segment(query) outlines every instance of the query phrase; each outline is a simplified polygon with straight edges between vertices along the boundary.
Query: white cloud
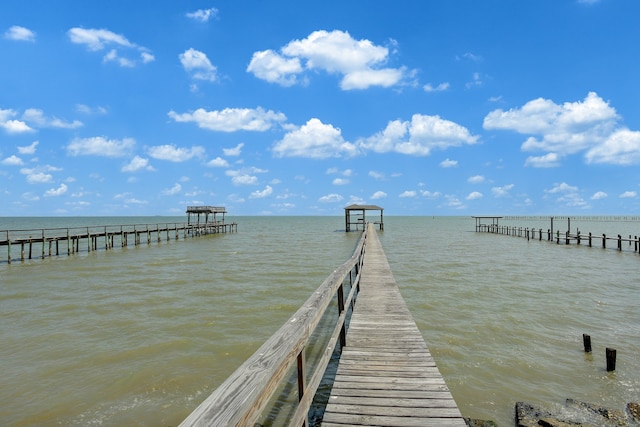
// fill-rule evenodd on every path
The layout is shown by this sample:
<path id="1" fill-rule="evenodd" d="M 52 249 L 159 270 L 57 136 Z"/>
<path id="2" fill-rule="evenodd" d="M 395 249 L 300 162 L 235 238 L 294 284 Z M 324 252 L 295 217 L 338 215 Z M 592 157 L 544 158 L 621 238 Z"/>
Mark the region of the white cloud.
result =
<path id="1" fill-rule="evenodd" d="M 417 156 L 428 156 L 433 149 L 445 149 L 460 146 L 464 144 L 474 144 L 478 142 L 479 137 L 473 135 L 465 128 L 451 121 L 442 119 L 438 116 L 433 116 L 414 114 L 410 122 L 397 120 L 389 122 L 384 130 L 370 137 L 357 141 L 358 147 L 380 153 L 391 152 Z"/>
<path id="2" fill-rule="evenodd" d="M 336 203 L 341 201 L 345 199 L 341 195 L 334 193 L 323 196 L 318 199 L 319 202 L 328 203 Z"/>
<path id="3" fill-rule="evenodd" d="M 398 196 L 401 198 L 412 198 L 417 196 L 417 192 L 412 190 L 411 191 L 407 190 L 408 191 L 405 191 Z"/>
<path id="4" fill-rule="evenodd" d="M 471 177 L 466 180 L 470 183 L 475 184 L 483 183 L 485 181 L 485 177 L 481 175 L 476 175 Z"/>
<path id="5" fill-rule="evenodd" d="M 107 114 L 108 111 L 107 108 L 101 106 L 95 107 L 91 107 L 85 104 L 77 104 L 76 107 L 76 111 L 80 112 L 80 113 L 92 115 L 95 114 L 104 115 L 102 114 Z"/>
<path id="6" fill-rule="evenodd" d="M 178 56 L 184 69 L 195 79 L 209 81 L 213 82 L 217 80 L 217 71 L 216 67 L 212 65 L 206 54 L 200 51 L 190 48 Z"/>
<path id="7" fill-rule="evenodd" d="M 431 199 L 435 199 L 441 196 L 442 194 L 439 192 L 433 192 L 426 190 L 421 190 L 420 193 L 422 196 Z"/>
<path id="8" fill-rule="evenodd" d="M 466 200 L 474 200 L 479 199 L 483 197 L 483 194 L 479 192 L 475 191 L 473 192 L 471 192 L 466 198 Z"/>
<path id="9" fill-rule="evenodd" d="M 10 166 L 22 166 L 24 163 L 21 158 L 18 157 L 14 155 L 11 156 L 6 158 L 1 161 L 0 160 L 0 164 Z"/>
<path id="10" fill-rule="evenodd" d="M 385 174 L 377 171 L 372 171 L 369 171 L 368 175 L 373 178 L 377 180 L 381 180 L 385 179 Z"/>
<path id="11" fill-rule="evenodd" d="M 0 109 L 0 128 L 3 128 L 7 132 L 11 134 L 23 133 L 28 132 L 32 132 L 35 130 L 22 121 L 11 119 L 17 115 L 17 113 L 10 109 Z"/>
<path id="12" fill-rule="evenodd" d="M 372 200 L 378 200 L 383 199 L 387 197 L 387 193 L 386 193 L 383 191 L 376 191 L 371 197 Z"/>
<path id="13" fill-rule="evenodd" d="M 509 195 L 509 191 L 514 187 L 514 184 L 510 184 L 500 187 L 493 187 L 492 189 L 492 193 L 493 193 L 495 197 L 504 197 Z"/>
<path id="14" fill-rule="evenodd" d="M 273 50 L 255 52 L 247 69 L 257 77 L 272 83 L 288 86 L 301 82 L 306 83 L 308 79 L 297 77 L 307 70 L 320 70 L 343 76 L 340 85 L 343 90 L 364 89 L 374 86 L 390 87 L 401 84 L 411 75 L 405 67 L 395 68 L 385 68 L 381 67 L 389 60 L 389 51 L 387 47 L 374 45 L 370 40 L 354 40 L 349 33 L 337 30 L 330 32 L 322 30 L 313 32 L 305 39 L 292 41 L 282 48 L 279 53 Z"/>
<path id="15" fill-rule="evenodd" d="M 122 157 L 130 153 L 135 145 L 135 140 L 131 138 L 125 138 L 121 140 L 109 139 L 102 137 L 92 137 L 88 138 L 76 138 L 66 147 L 68 155 L 74 156 L 87 155 L 110 157 Z"/>
<path id="16" fill-rule="evenodd" d="M 20 171 L 27 176 L 27 182 L 31 184 L 35 184 L 46 183 L 52 182 L 53 178 L 51 174 L 31 170 L 27 169 L 24 169 Z"/>
<path id="17" fill-rule="evenodd" d="M 66 193 L 68 189 L 67 185 L 63 183 L 56 189 L 50 189 L 45 192 L 44 197 L 55 197 L 60 196 Z"/>
<path id="18" fill-rule="evenodd" d="M 465 85 L 467 89 L 470 89 L 476 87 L 480 87 L 484 84 L 479 73 L 477 72 L 476 72 L 472 74 L 472 79 L 471 81 L 466 83 Z"/>
<path id="19" fill-rule="evenodd" d="M 269 196 L 273 193 L 273 189 L 271 186 L 267 185 L 264 190 L 260 191 L 255 191 L 251 193 L 250 198 L 264 198 Z"/>
<path id="20" fill-rule="evenodd" d="M 107 53 L 103 58 L 103 62 L 116 62 L 123 67 L 132 67 L 136 65 L 139 58 L 143 63 L 147 63 L 155 59 L 148 49 L 131 42 L 124 36 L 105 29 L 88 29 L 77 27 L 73 27 L 66 33 L 72 43 L 78 44 L 86 46 L 88 50 L 96 52 L 111 47 Z M 133 58 L 123 56 L 119 49 L 124 49 L 128 56 L 133 49 L 141 57 L 133 56 Z"/>
<path id="21" fill-rule="evenodd" d="M 550 194 L 563 193 L 578 192 L 578 188 L 570 185 L 565 182 L 561 182 L 563 183 L 556 183 L 551 189 L 547 190 L 545 190 L 545 192 Z"/>
<path id="22" fill-rule="evenodd" d="M 345 185 L 349 184 L 350 181 L 348 179 L 340 178 L 335 178 L 332 182 L 333 185 Z"/>
<path id="23" fill-rule="evenodd" d="M 212 167 L 225 167 L 223 168 L 229 167 L 229 163 L 224 159 L 220 158 L 222 157 L 217 157 L 217 158 L 210 160 L 207 164 L 207 166 Z"/>
<path id="24" fill-rule="evenodd" d="M 604 199 L 608 197 L 607 193 L 600 191 L 598 191 L 591 196 L 591 200 L 600 200 Z"/>
<path id="25" fill-rule="evenodd" d="M 79 127 L 83 126 L 83 123 L 75 119 L 73 122 L 66 122 L 62 120 L 55 117 L 46 117 L 41 109 L 30 108 L 25 110 L 22 116 L 23 120 L 34 124 L 38 127 L 46 127 L 70 129 L 75 129 Z"/>
<path id="26" fill-rule="evenodd" d="M 186 17 L 200 22 L 208 22 L 210 18 L 216 17 L 218 13 L 218 9 L 214 8 L 210 8 L 208 9 L 200 9 L 194 12 L 190 12 L 186 13 Z"/>
<path id="27" fill-rule="evenodd" d="M 250 169 L 248 170 L 227 170 L 225 173 L 226 175 L 231 177 L 232 183 L 235 185 L 254 185 L 258 183 L 258 178 L 251 173 L 261 173 L 264 171 L 257 169 Z"/>
<path id="28" fill-rule="evenodd" d="M 215 131 L 234 132 L 242 130 L 247 131 L 265 131 L 271 129 L 275 124 L 285 122 L 287 117 L 282 113 L 279 113 L 259 107 L 255 109 L 228 108 L 218 111 L 207 111 L 201 108 L 189 113 L 179 114 L 173 111 L 168 112 L 168 116 L 177 122 L 194 122 L 201 128 Z"/>
<path id="29" fill-rule="evenodd" d="M 529 166 L 539 168 L 545 168 L 556 167 L 560 166 L 560 159 L 557 153 L 548 153 L 542 156 L 529 156 L 525 162 L 525 166 Z"/>
<path id="30" fill-rule="evenodd" d="M 9 28 L 4 34 L 4 38 L 17 41 L 22 41 L 35 42 L 36 38 L 36 33 L 24 27 L 15 25 Z"/>
<path id="31" fill-rule="evenodd" d="M 443 82 L 445 83 L 441 83 L 435 87 L 428 83 L 423 86 L 424 91 L 427 92 L 438 92 L 445 91 L 450 88 L 450 84 L 447 82 Z"/>
<path id="32" fill-rule="evenodd" d="M 621 129 L 611 134 L 602 144 L 590 149 L 585 156 L 587 163 L 603 163 L 619 165 L 627 165 L 640 164 L 640 131 L 631 131 L 627 129 Z"/>
<path id="33" fill-rule="evenodd" d="M 183 162 L 191 159 L 195 157 L 202 157 L 205 153 L 205 149 L 200 146 L 194 146 L 190 148 L 178 147 L 174 145 L 162 145 L 158 146 L 152 146 L 147 148 L 147 153 L 152 157 L 156 159 L 177 162 Z"/>
<path id="34" fill-rule="evenodd" d="M 600 163 L 628 164 L 640 162 L 640 139 L 637 133 L 624 129 L 616 130 L 619 117 L 614 109 L 594 92 L 590 92 L 583 101 L 569 102 L 559 105 L 550 100 L 540 98 L 527 102 L 524 106 L 506 111 L 498 109 L 491 112 L 484 119 L 483 127 L 488 130 L 497 129 L 512 130 L 522 134 L 536 135 L 526 139 L 520 148 L 524 151 L 544 151 L 547 155 L 527 158 L 527 164 L 536 167 L 544 167 L 557 166 L 562 157 L 584 151 L 587 162 Z"/>
<path id="35" fill-rule="evenodd" d="M 244 146 L 244 143 L 239 143 L 236 147 L 230 148 L 223 148 L 223 151 L 224 155 L 229 156 L 239 156 L 241 153 Z"/>
<path id="36" fill-rule="evenodd" d="M 299 58 L 286 58 L 271 50 L 267 50 L 254 53 L 246 71 L 252 73 L 257 77 L 270 83 L 275 83 L 285 87 L 294 86 L 298 81 L 297 75 L 303 71 Z"/>
<path id="37" fill-rule="evenodd" d="M 169 196 L 178 194 L 182 191 L 182 187 L 181 184 L 177 183 L 174 186 L 168 189 L 166 189 L 162 191 L 162 195 Z"/>
<path id="38" fill-rule="evenodd" d="M 155 169 L 149 165 L 149 160 L 136 155 L 130 162 L 122 167 L 121 172 L 135 172 L 140 170 L 145 169 L 149 171 L 153 171 Z"/>
<path id="39" fill-rule="evenodd" d="M 24 154 L 31 155 L 35 154 L 36 150 L 36 148 L 39 144 L 39 141 L 34 141 L 33 143 L 27 146 L 21 146 L 17 147 L 20 154 Z"/>
<path id="40" fill-rule="evenodd" d="M 625 191 L 624 193 L 620 194 L 619 198 L 636 198 L 637 196 L 637 192 L 635 191 Z"/>
<path id="41" fill-rule="evenodd" d="M 357 150 L 355 145 L 343 139 L 340 129 L 336 128 L 329 124 L 325 124 L 316 118 L 312 118 L 304 125 L 299 128 L 288 133 L 279 141 L 274 145 L 273 150 L 274 154 L 279 157 L 303 157 L 321 159 L 332 157 L 347 156 L 352 156 L 356 154 Z"/>
<path id="42" fill-rule="evenodd" d="M 458 161 L 454 160 L 451 160 L 447 158 L 439 164 L 443 168 L 448 168 L 455 167 L 458 165 Z"/>

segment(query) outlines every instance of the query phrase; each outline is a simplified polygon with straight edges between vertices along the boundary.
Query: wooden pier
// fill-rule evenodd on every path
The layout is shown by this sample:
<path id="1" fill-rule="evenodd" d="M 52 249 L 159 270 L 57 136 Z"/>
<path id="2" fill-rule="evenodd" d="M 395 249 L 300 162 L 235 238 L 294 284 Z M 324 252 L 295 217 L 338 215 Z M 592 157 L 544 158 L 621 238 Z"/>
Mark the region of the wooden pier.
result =
<path id="1" fill-rule="evenodd" d="M 185 419 L 180 426 L 253 426 L 262 421 L 262 414 L 290 376 L 286 373 L 293 369 L 297 384 L 297 406 L 287 413 L 293 414 L 276 425 L 309 426 L 308 411 L 334 351 L 340 352 L 340 361 L 322 423 L 323 427 L 352 426 L 438 426 L 461 427 L 466 425 L 400 293 L 375 230 L 374 224 L 368 223 L 352 257 L 333 272 L 292 317 L 239 368 Z M 307 349 L 316 328 L 329 307 L 337 302 L 337 317 L 326 346 L 313 366 L 307 366 Z"/>
<path id="2" fill-rule="evenodd" d="M 630 235 L 626 238 L 619 234 L 615 236 L 599 235 L 595 235 L 590 232 L 585 234 L 578 230 L 574 233 L 568 231 L 553 230 L 553 219 L 551 219 L 551 227 L 546 230 L 533 228 L 499 225 L 498 220 L 504 217 L 473 217 L 476 221 L 475 231 L 489 233 L 525 238 L 528 240 L 536 240 L 568 245 L 573 244 L 591 247 L 601 247 L 604 249 L 614 247 L 619 251 L 629 250 L 640 254 L 640 237 Z M 491 219 L 491 223 L 483 223 L 486 219 Z M 567 218 L 569 222 L 568 229 L 570 226 L 570 218 Z"/>
<path id="3" fill-rule="evenodd" d="M 368 224 L 370 228 L 357 303 L 352 316 L 329 401 L 322 423 L 322 427 L 354 426 L 467 426 L 425 343 L 423 338 L 400 293 L 377 235 L 372 231 L 373 224 Z"/>
<path id="4" fill-rule="evenodd" d="M 199 215 L 196 222 L 192 222 L 189 215 L 189 221 L 185 223 L 171 223 L 83 226 L 60 228 L 25 229 L 17 230 L 0 230 L 0 247 L 7 247 L 6 263 L 11 264 L 16 258 L 22 262 L 34 259 L 43 259 L 48 257 L 75 254 L 82 251 L 90 252 L 102 249 L 108 250 L 117 247 L 139 246 L 144 243 L 148 245 L 155 241 L 158 242 L 183 239 L 205 235 L 237 231 L 237 222 L 225 223 L 224 219 L 219 220 L 214 216 L 212 221 L 207 216 L 205 221 L 201 222 Z"/>

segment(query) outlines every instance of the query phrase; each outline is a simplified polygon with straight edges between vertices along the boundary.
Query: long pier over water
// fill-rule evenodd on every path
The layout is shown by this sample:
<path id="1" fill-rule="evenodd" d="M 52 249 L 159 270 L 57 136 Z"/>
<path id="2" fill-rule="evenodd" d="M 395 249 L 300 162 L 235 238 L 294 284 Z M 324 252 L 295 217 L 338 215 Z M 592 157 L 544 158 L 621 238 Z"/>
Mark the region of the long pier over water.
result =
<path id="1" fill-rule="evenodd" d="M 352 257 L 334 271 L 291 318 L 186 418 L 180 426 L 253 426 L 265 421 L 265 414 L 292 380 L 297 386 L 294 408 L 287 412 L 286 420 L 272 421 L 273 425 L 310 426 L 309 410 L 332 356 L 338 353 L 340 357 L 321 425 L 325 427 L 350 426 L 438 426 L 461 427 L 466 424 L 419 331 L 399 291 L 373 224 L 368 223 Z M 336 316 L 325 346 L 318 352 L 311 351 L 317 338 L 317 328 L 324 316 Z"/>

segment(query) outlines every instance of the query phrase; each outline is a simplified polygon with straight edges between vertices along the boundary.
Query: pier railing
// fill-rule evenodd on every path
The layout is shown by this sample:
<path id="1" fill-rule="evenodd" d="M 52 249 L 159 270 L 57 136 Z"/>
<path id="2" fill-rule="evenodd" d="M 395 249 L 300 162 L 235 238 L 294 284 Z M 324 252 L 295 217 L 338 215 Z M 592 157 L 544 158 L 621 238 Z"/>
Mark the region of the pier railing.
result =
<path id="1" fill-rule="evenodd" d="M 297 371 L 298 404 L 295 412 L 289 420 L 289 426 L 306 426 L 308 422 L 308 413 L 319 385 L 325 372 L 337 343 L 345 346 L 347 311 L 354 302 L 359 286 L 361 268 L 366 247 L 367 234 L 365 229 L 351 258 L 335 270 L 291 318 L 181 423 L 179 427 L 202 426 L 252 426 L 259 420 L 268 404 L 278 392 L 279 388 L 288 377 L 287 373 L 295 367 Z M 338 318 L 324 350 L 308 376 L 306 367 L 305 351 L 315 330 L 337 294 Z M 344 296 L 345 283 L 349 284 L 349 295 Z"/>
<path id="2" fill-rule="evenodd" d="M 476 226 L 476 231 L 510 236 L 527 238 L 527 240 L 543 240 L 568 245 L 573 243 L 590 247 L 596 246 L 604 248 L 608 248 L 608 242 L 615 242 L 615 246 L 617 250 L 621 251 L 625 248 L 640 253 L 640 237 L 630 235 L 626 238 L 619 234 L 615 236 L 609 236 L 605 234 L 599 235 L 595 235 L 590 232 L 586 234 L 581 233 L 578 229 L 575 234 L 568 231 L 562 232 L 556 230 L 555 232 L 550 229 L 534 228 L 496 225 L 498 224 L 481 224 Z"/>
<path id="3" fill-rule="evenodd" d="M 211 221 L 204 223 L 197 224 L 181 223 L 136 224 L 116 225 L 103 225 L 7 230 L 0 230 L 0 246 L 7 246 L 7 263 L 11 263 L 17 252 L 21 261 L 28 259 L 49 257 L 64 254 L 70 255 L 85 250 L 89 252 L 102 248 L 107 250 L 119 246 L 124 248 L 130 245 L 150 244 L 154 240 L 160 243 L 163 238 L 167 241 L 172 239 L 177 240 L 181 237 L 194 236 L 231 231 L 237 231 L 237 224 L 220 221 Z"/>

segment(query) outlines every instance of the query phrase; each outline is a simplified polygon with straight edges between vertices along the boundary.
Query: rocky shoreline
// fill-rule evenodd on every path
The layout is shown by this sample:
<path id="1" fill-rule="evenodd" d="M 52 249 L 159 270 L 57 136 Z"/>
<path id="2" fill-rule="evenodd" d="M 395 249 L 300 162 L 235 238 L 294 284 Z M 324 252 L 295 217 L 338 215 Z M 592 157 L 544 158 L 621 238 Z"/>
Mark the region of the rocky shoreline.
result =
<path id="1" fill-rule="evenodd" d="M 578 401 L 573 399 L 567 399 L 564 404 L 551 411 L 547 409 L 524 402 L 517 402 L 515 406 L 515 427 L 522 427 L 627 427 L 640 427 L 640 403 L 634 402 L 628 403 L 624 410 L 614 409 L 604 407 L 590 403 Z M 466 418 L 467 426 L 472 427 L 497 427 L 496 423 L 492 421 L 470 419 Z"/>

